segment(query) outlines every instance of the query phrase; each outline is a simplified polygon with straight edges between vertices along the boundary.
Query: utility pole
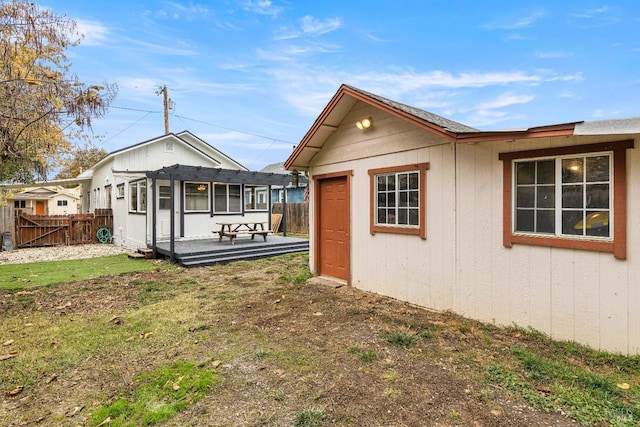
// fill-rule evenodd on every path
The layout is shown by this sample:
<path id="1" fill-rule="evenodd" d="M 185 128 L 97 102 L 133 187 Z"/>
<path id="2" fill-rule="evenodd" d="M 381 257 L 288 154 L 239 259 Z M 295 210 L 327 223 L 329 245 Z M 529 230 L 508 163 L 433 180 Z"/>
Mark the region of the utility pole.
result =
<path id="1" fill-rule="evenodd" d="M 160 87 L 158 91 L 155 93 L 159 94 L 163 94 L 164 119 L 165 134 L 169 134 L 169 123 L 168 114 L 170 106 L 170 102 L 172 105 L 172 100 L 168 99 L 168 95 L 167 86 L 165 85 L 161 87 Z"/>

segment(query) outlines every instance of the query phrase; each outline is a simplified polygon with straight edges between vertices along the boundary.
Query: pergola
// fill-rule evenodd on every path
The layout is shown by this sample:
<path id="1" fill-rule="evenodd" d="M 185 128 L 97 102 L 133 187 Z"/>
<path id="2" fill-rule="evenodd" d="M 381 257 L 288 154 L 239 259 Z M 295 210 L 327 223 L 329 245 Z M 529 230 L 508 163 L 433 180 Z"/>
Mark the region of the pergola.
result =
<path id="1" fill-rule="evenodd" d="M 236 184 L 264 185 L 268 186 L 275 185 L 287 186 L 291 182 L 292 176 L 287 174 L 257 172 L 251 171 L 181 165 L 177 164 L 146 173 L 147 177 L 152 179 L 152 235 L 153 257 L 157 257 L 157 205 L 156 184 L 157 180 L 170 180 L 170 199 L 171 211 L 175 212 L 175 182 L 190 181 L 196 181 Z M 170 214 L 170 250 L 171 262 L 175 261 L 175 216 Z M 283 204 L 283 212 L 284 232 L 286 236 L 286 193 Z M 271 218 L 271 201 L 269 196 L 269 221 Z"/>

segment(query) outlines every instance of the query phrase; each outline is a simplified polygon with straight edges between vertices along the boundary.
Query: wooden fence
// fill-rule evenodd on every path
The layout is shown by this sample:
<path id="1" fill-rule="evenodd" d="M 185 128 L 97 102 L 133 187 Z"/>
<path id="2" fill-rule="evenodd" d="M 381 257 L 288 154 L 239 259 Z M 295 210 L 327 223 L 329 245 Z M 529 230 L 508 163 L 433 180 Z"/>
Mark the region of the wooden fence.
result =
<path id="1" fill-rule="evenodd" d="M 15 213 L 15 235 L 13 239 L 16 248 L 97 243 L 101 242 L 96 233 L 101 229 L 108 229 L 108 232 L 101 233 L 101 238 L 104 243 L 112 233 L 113 225 L 113 218 L 111 209 L 97 209 L 93 214 L 80 214 L 49 216 L 28 214 L 18 209 Z"/>
<path id="2" fill-rule="evenodd" d="M 302 234 L 309 235 L 309 226 L 308 203 L 287 203 L 286 226 L 287 233 Z M 271 211 L 275 214 L 283 214 L 283 203 L 274 203 Z M 280 231 L 283 230 L 285 218 L 280 226 Z"/>

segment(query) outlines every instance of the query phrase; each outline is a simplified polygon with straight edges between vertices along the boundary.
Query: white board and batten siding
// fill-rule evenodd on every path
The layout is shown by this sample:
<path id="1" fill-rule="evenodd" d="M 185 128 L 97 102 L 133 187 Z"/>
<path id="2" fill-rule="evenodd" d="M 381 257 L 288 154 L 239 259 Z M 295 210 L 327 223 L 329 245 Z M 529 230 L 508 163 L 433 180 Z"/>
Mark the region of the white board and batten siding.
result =
<path id="1" fill-rule="evenodd" d="M 437 310 L 451 310 L 474 319 L 506 326 L 531 327 L 556 339 L 576 341 L 600 349 L 629 354 L 640 354 L 640 197 L 640 148 L 627 150 L 628 225 L 627 230 L 627 260 L 619 260 L 609 253 L 514 244 L 510 249 L 503 246 L 503 165 L 497 156 L 504 152 L 603 142 L 602 137 L 580 136 L 509 142 L 486 142 L 474 144 L 453 144 L 375 108 L 358 102 L 310 163 L 310 177 L 351 170 L 351 284 L 358 288 Z M 379 233 L 371 236 L 369 227 L 370 189 L 368 170 L 425 162 L 430 164 L 426 180 L 426 241 L 414 236 Z M 355 122 L 367 116 L 373 119 L 373 127 L 363 133 L 355 127 Z M 314 194 L 310 208 L 310 230 L 314 230 Z M 312 250 L 310 264 L 315 269 L 314 254 Z M 610 136 L 608 140 L 627 139 L 623 137 Z M 311 232 L 312 248 L 317 237 Z"/>
<path id="2" fill-rule="evenodd" d="M 458 194 L 457 293 L 455 311 L 473 318 L 503 325 L 515 325 L 534 328 L 556 339 L 576 341 L 593 347 L 622 353 L 637 354 L 640 350 L 640 261 L 637 242 L 640 238 L 640 173 L 640 154 L 638 149 L 627 150 L 627 183 L 628 195 L 627 260 L 616 260 L 611 253 L 521 245 L 505 248 L 502 243 L 502 162 L 498 160 L 498 153 L 598 142 L 603 141 L 579 137 L 552 139 L 546 138 L 525 142 L 501 143 L 497 142 L 457 146 L 458 154 L 457 180 Z"/>
<path id="3" fill-rule="evenodd" d="M 453 155 L 452 146 L 442 139 L 387 114 L 359 103 L 349 114 L 313 160 L 310 172 L 312 176 L 351 170 L 351 284 L 361 289 L 434 309 L 450 309 L 454 300 L 454 240 L 452 235 L 454 224 L 454 181 L 446 175 L 453 169 Z M 427 239 L 423 240 L 418 236 L 382 233 L 370 234 L 370 179 L 368 171 L 375 168 L 409 165 L 429 162 L 430 168 L 426 174 L 427 222 Z M 365 132 L 359 131 L 355 126 L 356 121 L 366 116 L 373 117 L 373 127 Z M 310 206 L 310 230 L 314 229 L 314 206 Z M 313 257 L 309 264 L 315 268 Z"/>

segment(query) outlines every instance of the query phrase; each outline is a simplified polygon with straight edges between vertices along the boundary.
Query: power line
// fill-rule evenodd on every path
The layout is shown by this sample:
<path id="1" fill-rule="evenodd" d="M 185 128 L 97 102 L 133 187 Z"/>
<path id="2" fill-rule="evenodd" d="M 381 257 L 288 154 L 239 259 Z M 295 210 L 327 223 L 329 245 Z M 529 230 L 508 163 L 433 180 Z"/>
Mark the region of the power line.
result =
<path id="1" fill-rule="evenodd" d="M 236 132 L 275 142 L 281 142 L 284 144 L 294 144 L 293 142 L 258 134 L 258 133 L 249 132 L 224 126 L 218 125 L 214 123 L 206 122 L 203 120 L 193 119 L 189 117 L 173 114 L 173 116 L 179 119 L 189 120 L 193 122 L 199 123 L 227 130 L 232 132 Z M 113 105 L 108 108 L 115 108 L 119 110 L 137 111 L 143 113 L 149 113 L 139 120 L 138 120 L 113 136 L 109 140 L 115 137 L 147 117 L 150 114 L 159 114 L 163 111 L 144 110 L 139 108 L 123 107 L 113 106 Z"/>
<path id="2" fill-rule="evenodd" d="M 99 146 L 102 146 L 114 138 L 118 136 L 141 121 L 143 120 L 151 114 L 154 112 L 148 111 L 144 116 L 139 119 L 123 129 L 119 132 L 113 135 L 109 138 L 103 141 Z"/>
<path id="3" fill-rule="evenodd" d="M 269 137 L 262 135 L 246 131 L 243 131 L 236 129 L 223 126 L 207 122 L 201 120 L 193 119 L 183 116 L 175 115 L 175 117 L 192 121 L 223 129 L 252 136 L 260 138 L 269 140 L 275 142 L 279 142 L 288 144 L 292 144 L 292 142 L 275 138 Z"/>

